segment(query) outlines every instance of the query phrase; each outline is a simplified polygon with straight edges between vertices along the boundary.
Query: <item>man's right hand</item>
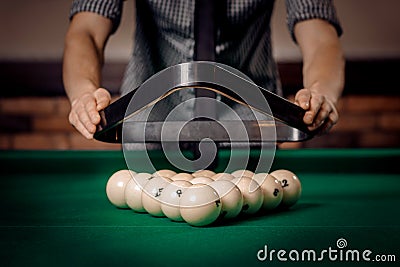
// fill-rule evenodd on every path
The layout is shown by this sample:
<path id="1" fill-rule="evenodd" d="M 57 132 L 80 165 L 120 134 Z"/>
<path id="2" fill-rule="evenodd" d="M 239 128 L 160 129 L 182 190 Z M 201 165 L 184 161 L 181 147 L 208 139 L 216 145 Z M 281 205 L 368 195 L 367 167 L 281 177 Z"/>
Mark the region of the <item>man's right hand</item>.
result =
<path id="1" fill-rule="evenodd" d="M 104 51 L 106 43 L 112 31 L 113 25 L 111 20 L 98 14 L 91 12 L 81 12 L 74 15 L 72 19 L 66 34 L 63 61 L 63 76 L 64 86 L 68 97 L 71 103 L 71 110 L 69 116 L 70 123 L 86 138 L 92 139 L 100 120 L 99 111 L 109 105 L 111 98 L 110 94 L 106 89 L 100 88 L 101 80 L 101 70 L 104 59 Z"/>
<path id="2" fill-rule="evenodd" d="M 69 116 L 69 121 L 82 135 L 88 139 L 93 139 L 93 134 L 95 133 L 97 124 L 100 122 L 100 118 L 99 111 L 103 109 L 109 105 L 111 101 L 111 95 L 105 88 L 100 88 L 91 93 L 86 93 L 75 99 L 71 101 L 71 110 Z"/>

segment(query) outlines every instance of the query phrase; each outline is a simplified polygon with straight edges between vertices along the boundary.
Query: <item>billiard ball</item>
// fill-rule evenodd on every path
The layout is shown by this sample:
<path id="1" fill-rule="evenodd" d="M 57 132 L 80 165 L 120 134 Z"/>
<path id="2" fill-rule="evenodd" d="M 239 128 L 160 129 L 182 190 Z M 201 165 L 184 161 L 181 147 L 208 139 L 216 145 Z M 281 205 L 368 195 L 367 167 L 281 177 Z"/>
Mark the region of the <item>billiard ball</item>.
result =
<path id="1" fill-rule="evenodd" d="M 214 180 L 233 180 L 235 178 L 232 174 L 226 173 L 218 173 L 216 174 L 212 177 L 210 177 Z"/>
<path id="2" fill-rule="evenodd" d="M 220 213 L 222 207 L 218 193 L 211 187 L 207 185 L 201 184 L 196 184 L 198 185 L 193 185 L 185 190 L 182 195 L 180 201 L 180 210 L 182 218 L 189 224 L 193 226 L 205 226 L 210 224 L 214 222 L 218 217 Z"/>
<path id="3" fill-rule="evenodd" d="M 243 197 L 241 192 L 235 184 L 230 181 L 226 180 L 217 180 L 209 184 L 217 192 L 220 197 L 222 207 L 221 210 L 220 217 L 223 218 L 228 219 L 236 217 L 241 211 L 243 204 Z"/>
<path id="4" fill-rule="evenodd" d="M 208 177 L 203 177 L 200 176 L 196 177 L 189 181 L 193 184 L 208 184 L 214 181 L 214 180 Z"/>
<path id="5" fill-rule="evenodd" d="M 192 185 L 190 182 L 183 180 L 176 180 L 178 181 L 173 181 L 165 187 L 160 197 L 161 205 L 161 209 L 165 216 L 174 221 L 184 221 L 180 213 L 180 209 L 179 205 L 180 199 L 183 193 L 186 189 Z"/>
<path id="6" fill-rule="evenodd" d="M 258 182 L 261 187 L 262 192 L 264 197 L 263 202 L 262 209 L 266 211 L 271 210 L 275 208 L 281 203 L 283 195 L 283 190 L 280 181 L 277 180 L 274 176 L 270 175 L 267 173 L 258 173 L 254 175 L 253 179 L 257 182 Z"/>
<path id="7" fill-rule="evenodd" d="M 192 176 L 196 178 L 197 177 L 208 177 L 210 178 L 215 175 L 215 172 L 214 172 L 210 170 L 200 170 L 198 171 L 197 171 L 193 173 L 192 172 Z"/>
<path id="8" fill-rule="evenodd" d="M 153 176 L 159 176 L 167 178 L 170 178 L 174 176 L 175 174 L 176 176 L 176 172 L 171 170 L 165 169 L 161 170 L 159 170 L 153 173 Z"/>
<path id="9" fill-rule="evenodd" d="M 235 178 L 238 178 L 243 177 L 243 176 L 252 178 L 254 176 L 254 172 L 248 170 L 240 169 L 242 170 L 237 170 L 231 173 Z"/>
<path id="10" fill-rule="evenodd" d="M 289 207 L 294 205 L 299 199 L 301 195 L 302 189 L 301 183 L 298 177 L 292 172 L 287 170 L 282 169 L 280 170 L 276 170 L 270 173 L 273 176 L 278 180 L 280 181 L 283 189 L 283 195 L 281 203 L 281 206 L 285 207 Z"/>
<path id="11" fill-rule="evenodd" d="M 180 180 L 189 181 L 193 179 L 194 178 L 191 174 L 187 173 L 179 173 L 171 177 L 171 180 L 176 181 Z"/>
<path id="12" fill-rule="evenodd" d="M 239 188 L 243 196 L 243 201 L 242 212 L 246 214 L 253 214 L 257 212 L 261 207 L 263 203 L 263 194 L 261 188 L 257 182 L 251 178 L 244 176 L 240 178 L 236 178 L 231 181 L 233 183 Z"/>
<path id="13" fill-rule="evenodd" d="M 157 176 L 155 176 L 146 183 L 143 189 L 142 196 L 142 203 L 144 208 L 147 212 L 153 216 L 157 217 L 161 217 L 164 216 L 163 211 L 162 213 L 161 206 L 160 197 L 165 187 L 172 181 L 168 178 Z"/>
<path id="14" fill-rule="evenodd" d="M 144 185 L 153 177 L 151 174 L 147 173 L 139 173 L 135 175 L 134 175 L 132 179 L 130 180 L 126 186 L 125 191 L 125 200 L 128 207 L 137 212 L 146 212 L 146 211 L 143 206 L 142 201 L 142 193 Z"/>
<path id="15" fill-rule="evenodd" d="M 106 194 L 110 202 L 115 206 L 119 208 L 128 208 L 125 198 L 124 192 L 126 186 L 129 181 L 136 173 L 130 170 L 120 170 L 111 175 L 107 182 L 106 187 Z"/>

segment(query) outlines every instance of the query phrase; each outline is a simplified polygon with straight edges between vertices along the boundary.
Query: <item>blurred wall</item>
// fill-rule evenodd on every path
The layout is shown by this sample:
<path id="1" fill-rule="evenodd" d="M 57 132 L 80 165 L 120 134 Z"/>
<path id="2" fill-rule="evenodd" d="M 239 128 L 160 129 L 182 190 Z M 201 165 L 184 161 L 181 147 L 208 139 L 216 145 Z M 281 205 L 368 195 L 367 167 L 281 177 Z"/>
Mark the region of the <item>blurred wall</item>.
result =
<path id="1" fill-rule="evenodd" d="M 0 5 L 0 33 L 2 37 L 0 44 L 0 60 L 42 61 L 51 60 L 58 60 L 62 59 L 63 41 L 64 35 L 68 25 L 68 16 L 71 0 L 22 0 L 18 1 L 3 1 Z M 400 8 L 400 0 L 336 0 L 335 4 L 344 29 L 342 40 L 346 56 L 350 59 L 360 59 L 400 57 L 400 17 L 397 12 Z M 133 0 L 126 0 L 121 27 L 111 39 L 106 52 L 106 59 L 114 61 L 126 61 L 131 51 L 134 20 Z M 299 59 L 299 53 L 298 49 L 291 40 L 285 22 L 285 5 L 283 0 L 277 0 L 273 20 L 273 32 L 274 52 L 278 61 L 295 61 Z"/>

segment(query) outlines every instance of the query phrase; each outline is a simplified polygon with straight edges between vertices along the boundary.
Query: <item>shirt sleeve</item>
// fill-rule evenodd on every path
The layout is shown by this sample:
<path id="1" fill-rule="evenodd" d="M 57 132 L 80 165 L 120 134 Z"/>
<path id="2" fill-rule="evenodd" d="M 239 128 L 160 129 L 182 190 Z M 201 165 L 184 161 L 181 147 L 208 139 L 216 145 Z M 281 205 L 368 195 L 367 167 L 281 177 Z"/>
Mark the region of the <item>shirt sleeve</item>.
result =
<path id="1" fill-rule="evenodd" d="M 69 18 L 71 19 L 76 14 L 80 12 L 92 12 L 100 15 L 111 20 L 113 24 L 113 28 L 112 32 L 115 32 L 120 24 L 122 13 L 123 0 L 74 0 L 71 7 L 70 14 Z"/>
<path id="2" fill-rule="evenodd" d="M 314 19 L 322 19 L 328 21 L 336 30 L 339 37 L 342 33 L 342 28 L 336 13 L 336 10 L 332 0 L 286 0 L 287 18 L 287 22 L 289 30 L 293 40 L 296 42 L 296 39 L 294 33 L 294 28 L 297 23 L 305 20 Z"/>

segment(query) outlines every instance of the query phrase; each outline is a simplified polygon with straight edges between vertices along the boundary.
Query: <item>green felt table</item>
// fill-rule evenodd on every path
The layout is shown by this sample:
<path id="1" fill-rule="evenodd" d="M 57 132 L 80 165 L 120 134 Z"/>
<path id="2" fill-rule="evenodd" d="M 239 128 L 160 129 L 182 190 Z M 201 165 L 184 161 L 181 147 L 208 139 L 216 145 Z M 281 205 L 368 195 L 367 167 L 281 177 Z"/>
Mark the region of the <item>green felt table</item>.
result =
<path id="1" fill-rule="evenodd" d="M 378 259 L 387 260 L 381 265 L 388 266 L 397 265 L 400 260 L 400 149 L 321 149 L 317 150 L 277 150 L 272 169 L 287 168 L 297 173 L 303 184 L 303 195 L 299 202 L 290 209 L 252 216 L 241 216 L 235 220 L 217 223 L 208 227 L 192 227 L 185 223 L 172 222 L 166 218 L 159 218 L 113 207 L 106 198 L 105 185 L 108 178 L 115 171 L 126 167 L 122 151 L 0 151 L 1 178 L 0 182 L 1 200 L 0 227 L 0 266 L 265 266 L 320 265 L 345 266 L 354 265 L 376 266 Z M 158 168 L 165 167 L 155 152 L 153 162 L 160 162 Z M 337 244 L 338 239 L 344 239 L 348 245 Z M 220 153 L 221 163 L 227 155 Z M 312 250 L 317 254 L 315 262 Z M 266 247 L 268 257 L 264 257 Z"/>

